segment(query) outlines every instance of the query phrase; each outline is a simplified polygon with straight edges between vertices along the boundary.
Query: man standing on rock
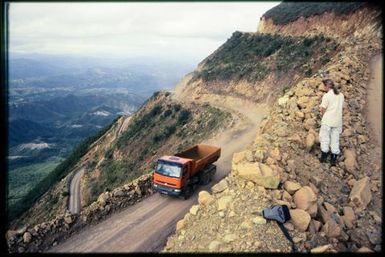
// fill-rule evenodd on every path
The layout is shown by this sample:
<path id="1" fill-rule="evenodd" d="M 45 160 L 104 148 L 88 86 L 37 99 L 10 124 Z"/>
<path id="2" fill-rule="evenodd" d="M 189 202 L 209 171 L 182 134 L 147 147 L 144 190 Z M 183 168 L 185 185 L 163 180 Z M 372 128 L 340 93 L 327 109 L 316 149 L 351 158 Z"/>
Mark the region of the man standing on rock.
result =
<path id="1" fill-rule="evenodd" d="M 339 137 L 342 131 L 342 117 L 343 111 L 344 95 L 338 91 L 333 81 L 329 79 L 325 79 L 323 82 L 326 88 L 327 93 L 323 95 L 322 100 L 320 107 L 320 111 L 322 116 L 321 126 L 319 134 L 319 138 L 321 149 L 321 155 L 320 162 L 326 162 L 329 151 L 329 146 L 331 151 L 331 165 L 334 166 L 336 165 L 337 156 L 340 154 L 339 143 Z"/>

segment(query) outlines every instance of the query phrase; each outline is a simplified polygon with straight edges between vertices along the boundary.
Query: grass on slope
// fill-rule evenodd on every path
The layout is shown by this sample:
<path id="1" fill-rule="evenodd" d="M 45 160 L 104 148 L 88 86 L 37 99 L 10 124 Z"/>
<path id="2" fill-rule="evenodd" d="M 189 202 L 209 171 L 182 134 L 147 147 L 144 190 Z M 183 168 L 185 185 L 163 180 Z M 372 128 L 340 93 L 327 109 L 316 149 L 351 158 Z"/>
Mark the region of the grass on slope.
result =
<path id="1" fill-rule="evenodd" d="M 282 3 L 266 12 L 264 15 L 267 18 L 271 18 L 275 24 L 284 25 L 294 21 L 301 17 L 309 17 L 315 15 L 319 15 L 326 12 L 333 12 L 340 15 L 343 14 L 347 14 L 354 11 L 363 6 L 366 2 L 282 2 Z"/>
<path id="2" fill-rule="evenodd" d="M 306 76 L 312 75 L 312 70 L 306 67 L 307 62 L 309 67 L 314 65 L 310 62 L 315 56 L 323 64 L 328 62 L 331 54 L 337 47 L 336 41 L 323 36 L 305 37 L 299 37 L 283 36 L 276 34 L 242 33 L 237 31 L 233 33 L 232 37 L 227 40 L 214 54 L 203 61 L 202 69 L 194 74 L 195 80 L 200 78 L 205 81 L 222 80 L 236 80 L 245 79 L 250 82 L 262 81 L 269 73 L 274 72 L 279 75 L 285 73 L 294 69 Z"/>

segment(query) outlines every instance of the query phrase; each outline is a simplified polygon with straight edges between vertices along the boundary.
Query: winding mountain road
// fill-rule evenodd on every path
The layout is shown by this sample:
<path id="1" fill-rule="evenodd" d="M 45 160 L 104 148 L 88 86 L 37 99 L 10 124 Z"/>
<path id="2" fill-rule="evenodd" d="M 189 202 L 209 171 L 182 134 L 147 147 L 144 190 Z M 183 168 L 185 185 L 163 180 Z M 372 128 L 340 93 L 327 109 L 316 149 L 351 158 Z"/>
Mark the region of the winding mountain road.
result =
<path id="1" fill-rule="evenodd" d="M 48 251 L 51 252 L 159 252 L 165 244 L 168 236 L 174 231 L 176 222 L 182 218 L 192 205 L 196 203 L 199 191 L 204 190 L 209 190 L 211 186 L 217 182 L 229 173 L 231 166 L 231 161 L 233 153 L 242 150 L 254 140 L 260 123 L 268 111 L 266 105 L 258 105 L 247 103 L 230 106 L 234 112 L 243 117 L 243 122 L 234 127 L 219 134 L 213 138 L 202 143 L 213 144 L 222 148 L 220 159 L 216 162 L 217 168 L 217 172 L 212 181 L 209 185 L 198 188 L 189 200 L 184 200 L 156 194 L 149 197 L 140 202 L 121 211 L 113 214 L 103 221 L 96 225 L 87 227 L 64 242 L 55 246 Z"/>
<path id="2" fill-rule="evenodd" d="M 70 188 L 70 195 L 69 199 L 68 210 L 72 213 L 79 213 L 81 208 L 81 204 L 80 185 L 81 177 L 83 176 L 84 172 L 84 167 L 83 167 L 77 171 L 71 181 Z"/>

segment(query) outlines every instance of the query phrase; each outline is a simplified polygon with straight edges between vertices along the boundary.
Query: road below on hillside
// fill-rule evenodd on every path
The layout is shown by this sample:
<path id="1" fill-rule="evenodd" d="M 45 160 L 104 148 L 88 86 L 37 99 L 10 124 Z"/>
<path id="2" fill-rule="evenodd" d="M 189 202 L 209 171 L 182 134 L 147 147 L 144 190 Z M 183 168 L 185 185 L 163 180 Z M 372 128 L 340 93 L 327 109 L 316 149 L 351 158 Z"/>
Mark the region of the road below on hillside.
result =
<path id="1" fill-rule="evenodd" d="M 371 65 L 371 77 L 368 90 L 368 102 L 367 117 L 372 131 L 373 131 L 376 142 L 379 146 L 382 146 L 382 127 L 383 115 L 382 110 L 383 98 L 382 100 L 383 94 L 383 85 L 382 81 L 383 75 L 382 54 L 380 54 L 375 56 L 372 60 Z"/>
<path id="2" fill-rule="evenodd" d="M 268 109 L 266 105 L 256 105 L 249 102 L 234 101 L 226 107 L 241 118 L 236 119 L 240 122 L 232 128 L 227 130 L 204 142 L 202 142 L 222 147 L 220 159 L 216 163 L 217 167 L 217 171 L 210 185 L 199 187 L 189 200 L 184 200 L 156 194 L 149 197 L 140 202 L 121 211 L 113 214 L 99 224 L 87 227 L 64 242 L 50 249 L 49 252 L 159 252 L 165 244 L 169 235 L 175 231 L 175 223 L 182 218 L 192 205 L 197 203 L 197 196 L 200 190 L 210 190 L 211 186 L 216 183 L 230 172 L 232 156 L 234 152 L 244 150 L 249 144 L 253 142 L 257 133 L 259 125 L 263 118 L 268 113 Z M 223 97 L 219 97 L 218 101 L 223 103 Z M 210 103 L 215 105 L 218 103 Z"/>
<path id="3" fill-rule="evenodd" d="M 68 210 L 72 213 L 79 213 L 81 208 L 81 204 L 80 185 L 81 177 L 83 176 L 84 172 L 84 168 L 80 168 L 75 174 L 71 181 L 70 188 L 70 194 L 68 206 Z"/>

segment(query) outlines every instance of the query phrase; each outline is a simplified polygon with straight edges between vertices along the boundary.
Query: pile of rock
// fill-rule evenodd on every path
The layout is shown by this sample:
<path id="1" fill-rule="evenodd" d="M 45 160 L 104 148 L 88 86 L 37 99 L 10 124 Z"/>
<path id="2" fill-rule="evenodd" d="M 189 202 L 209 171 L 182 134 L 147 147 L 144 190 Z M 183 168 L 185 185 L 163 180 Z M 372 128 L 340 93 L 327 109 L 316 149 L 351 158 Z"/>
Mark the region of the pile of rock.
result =
<path id="1" fill-rule="evenodd" d="M 260 133 L 248 150 L 234 154 L 231 174 L 212 188 L 212 194 L 205 192 L 199 193 L 199 204 L 192 207 L 189 213 L 178 223 L 175 235 L 170 237 L 164 251 L 291 251 L 287 244 L 279 246 L 278 241 L 286 242 L 278 229 L 272 237 L 265 231 L 274 229 L 273 223 L 264 221 L 261 215 L 261 210 L 274 204 L 286 204 L 290 209 L 292 220 L 285 224 L 300 251 L 313 253 L 343 251 L 364 252 L 381 250 L 381 213 L 377 213 L 382 197 L 380 193 L 380 167 L 376 167 L 370 158 L 371 144 L 363 111 L 365 103 L 369 72 L 367 65 L 369 59 L 380 45 L 377 38 L 355 39 L 356 45 L 347 40 L 341 47 L 342 51 L 331 60 L 329 65 L 310 78 L 304 79 L 294 86 L 280 98 L 272 109 L 268 118 L 261 123 Z M 348 106 L 344 108 L 343 131 L 341 139 L 341 148 L 343 152 L 339 159 L 336 167 L 319 163 L 318 156 L 320 151 L 318 137 L 320 122 L 319 105 L 325 89 L 321 80 L 326 77 L 331 78 L 340 86 Z M 271 246 L 270 242 L 274 243 L 276 247 Z"/>
<path id="2" fill-rule="evenodd" d="M 33 228 L 27 226 L 17 230 L 8 230 L 6 234 L 9 253 L 34 252 L 41 252 L 57 244 L 67 238 L 73 233 L 90 224 L 94 224 L 104 219 L 109 215 L 116 211 L 140 201 L 145 197 L 152 194 L 152 178 L 151 174 L 146 174 L 131 182 L 115 189 L 111 192 L 105 192 L 100 195 L 96 201 L 82 210 L 80 214 L 72 214 L 67 211 L 65 214 L 61 215 L 50 221 L 35 225 Z"/>

